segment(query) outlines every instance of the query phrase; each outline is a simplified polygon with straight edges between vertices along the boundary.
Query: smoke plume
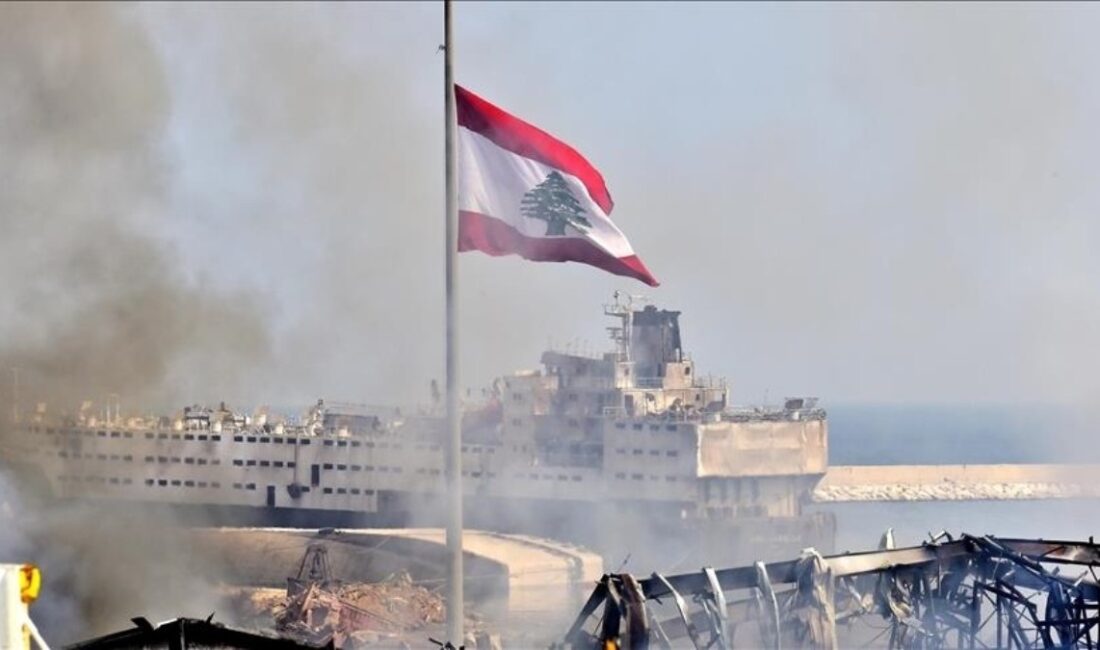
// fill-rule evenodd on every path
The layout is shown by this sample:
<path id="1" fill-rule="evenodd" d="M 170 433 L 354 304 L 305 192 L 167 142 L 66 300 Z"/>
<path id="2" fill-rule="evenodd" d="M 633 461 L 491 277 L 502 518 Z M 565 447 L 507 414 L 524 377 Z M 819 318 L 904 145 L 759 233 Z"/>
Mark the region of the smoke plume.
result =
<path id="1" fill-rule="evenodd" d="M 265 359 L 269 342 L 258 303 L 220 289 L 184 269 L 189 247 L 204 247 L 203 239 L 171 245 L 164 236 L 171 210 L 167 192 L 173 164 L 164 142 L 171 97 L 157 54 L 128 7 L 101 4 L 7 4 L 0 7 L 0 221 L 0 277 L 8 307 L 0 317 L 0 363 L 5 379 L 0 448 L 15 390 L 22 405 L 44 402 L 52 413 L 74 410 L 84 398 L 101 403 L 112 394 L 135 410 L 170 408 L 185 400 L 184 389 L 191 387 L 196 398 L 216 399 L 218 390 L 228 390 Z M 130 616 L 191 613 L 188 603 L 212 602 L 189 564 L 186 546 L 176 542 L 170 517 L 104 512 L 89 506 L 37 503 L 16 481 L 0 473 L 0 557 L 3 562 L 38 562 L 46 573 L 46 591 L 34 610 L 48 641 L 60 643 L 123 626 Z M 214 227 L 203 237 L 218 238 Z"/>
<path id="2" fill-rule="evenodd" d="M 143 30 L 124 7 L 80 5 L 6 5 L 0 11 L 0 91 L 5 99 L 0 127 L 0 211 L 5 236 L 0 241 L 0 273 L 10 307 L 0 319 L 0 360 L 6 373 L 17 372 L 24 400 L 46 400 L 53 409 L 72 409 L 82 397 L 102 401 L 110 392 L 155 407 L 175 406 L 182 378 L 190 371 L 201 372 L 214 390 L 242 377 L 235 369 L 262 360 L 268 347 L 259 304 L 206 285 L 184 270 L 189 247 L 204 247 L 202 239 L 173 245 L 163 238 L 164 224 L 170 220 L 166 189 L 172 164 L 163 144 L 170 97 L 158 58 Z"/>

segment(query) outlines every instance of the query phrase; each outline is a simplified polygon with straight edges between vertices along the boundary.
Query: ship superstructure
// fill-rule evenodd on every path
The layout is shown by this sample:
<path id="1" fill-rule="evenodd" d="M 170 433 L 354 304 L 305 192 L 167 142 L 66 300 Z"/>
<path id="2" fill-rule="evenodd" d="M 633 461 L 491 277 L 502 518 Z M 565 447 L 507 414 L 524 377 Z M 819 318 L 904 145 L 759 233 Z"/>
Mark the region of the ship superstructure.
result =
<path id="1" fill-rule="evenodd" d="M 802 510 L 827 467 L 827 427 L 825 414 L 812 399 L 787 399 L 781 408 L 731 408 L 725 381 L 702 378 L 681 345 L 680 313 L 619 299 L 604 309 L 616 322 L 609 330 L 615 349 L 596 357 L 550 350 L 543 354 L 541 370 L 520 372 L 498 379 L 485 404 L 467 406 L 463 421 L 462 473 L 472 519 L 488 519 L 518 502 L 550 512 L 635 513 L 688 527 L 707 522 L 764 538 L 784 534 L 790 546 L 805 545 L 807 537 L 831 537 L 831 523 Z M 43 412 L 20 421 L 4 452 L 9 461 L 39 469 L 57 496 L 220 506 L 245 506 L 277 513 L 291 511 L 369 513 L 394 520 L 413 515 L 445 490 L 441 419 L 437 413 L 319 403 L 298 420 L 257 413 L 246 417 L 227 408 L 190 407 L 172 418 L 121 418 L 117 408 L 98 418 L 87 409 L 73 417 L 52 419 Z"/>

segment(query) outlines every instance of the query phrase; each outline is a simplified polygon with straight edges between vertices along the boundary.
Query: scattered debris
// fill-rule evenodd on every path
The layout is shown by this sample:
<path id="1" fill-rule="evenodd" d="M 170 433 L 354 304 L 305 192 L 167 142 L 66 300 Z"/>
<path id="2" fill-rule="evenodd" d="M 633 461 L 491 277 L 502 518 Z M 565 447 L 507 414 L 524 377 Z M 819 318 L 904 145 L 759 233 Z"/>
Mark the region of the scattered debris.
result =
<path id="1" fill-rule="evenodd" d="M 399 574 L 382 583 L 323 586 L 318 583 L 311 584 L 296 592 L 288 590 L 286 602 L 276 614 L 276 629 L 285 636 L 308 642 L 321 642 L 332 639 L 338 647 L 350 647 L 347 642 L 356 638 L 375 640 L 383 636 L 396 636 L 444 621 L 444 605 L 440 596 L 413 583 L 407 574 Z"/>
<path id="2" fill-rule="evenodd" d="M 333 576 L 324 544 L 316 543 L 308 546 L 300 564 L 297 576 L 289 579 L 284 602 L 273 610 L 277 631 L 285 637 L 308 643 L 332 642 L 339 648 L 356 648 L 369 645 L 383 639 L 396 639 L 403 635 L 444 621 L 444 606 L 442 598 L 436 593 L 414 583 L 407 572 L 396 574 L 381 582 L 370 584 L 344 584 Z"/>
<path id="3" fill-rule="evenodd" d="M 793 647 L 829 650 L 840 647 L 919 648 L 1097 648 L 1100 643 L 1100 545 L 1089 542 L 1027 540 L 965 535 L 956 540 L 943 533 L 922 546 L 894 549 L 889 531 L 877 551 L 829 556 L 808 549 L 796 560 L 665 577 L 658 574 L 640 581 L 627 574 L 608 574 L 600 581 L 559 647 L 647 649 L 652 641 L 664 649 L 686 641 L 696 648 L 768 648 Z M 662 602 L 672 602 L 678 615 L 663 621 L 656 614 Z M 699 611 L 688 611 L 686 595 L 699 605 Z M 597 624 L 589 627 L 591 618 L 602 608 Z"/>

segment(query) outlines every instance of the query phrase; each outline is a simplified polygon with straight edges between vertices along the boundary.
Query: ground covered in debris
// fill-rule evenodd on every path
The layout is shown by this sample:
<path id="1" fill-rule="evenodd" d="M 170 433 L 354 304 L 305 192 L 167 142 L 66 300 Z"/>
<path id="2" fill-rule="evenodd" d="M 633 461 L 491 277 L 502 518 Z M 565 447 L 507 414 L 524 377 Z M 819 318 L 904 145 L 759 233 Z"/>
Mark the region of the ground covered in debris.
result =
<path id="1" fill-rule="evenodd" d="M 445 612 L 442 598 L 435 592 L 414 583 L 407 574 L 398 574 L 382 582 L 369 584 L 355 583 L 307 584 L 295 589 L 255 588 L 233 588 L 225 590 L 225 600 L 232 617 L 238 624 L 261 630 L 277 632 L 281 636 L 305 642 L 325 642 L 332 638 L 339 647 L 403 647 L 402 643 L 422 644 L 429 634 L 440 630 L 444 621 Z"/>
<path id="2" fill-rule="evenodd" d="M 418 629 L 432 623 L 443 623 L 445 619 L 444 604 L 442 598 L 436 593 L 414 584 L 407 574 L 401 574 L 386 582 L 370 585 L 348 585 L 339 589 L 336 593 L 339 598 L 365 611 L 380 613 L 404 629 Z"/>

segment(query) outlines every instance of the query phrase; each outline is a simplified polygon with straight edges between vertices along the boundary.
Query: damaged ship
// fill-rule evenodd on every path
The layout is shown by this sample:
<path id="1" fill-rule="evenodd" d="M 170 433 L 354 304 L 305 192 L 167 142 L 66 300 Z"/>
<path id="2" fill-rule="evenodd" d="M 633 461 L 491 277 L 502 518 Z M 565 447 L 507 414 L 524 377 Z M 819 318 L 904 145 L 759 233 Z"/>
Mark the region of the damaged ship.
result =
<path id="1" fill-rule="evenodd" d="M 702 377 L 681 344 L 680 313 L 618 298 L 603 311 L 615 321 L 608 331 L 615 347 L 598 357 L 551 350 L 541 355 L 542 368 L 499 378 L 483 404 L 464 406 L 462 456 L 468 526 L 545 535 L 592 545 L 610 557 L 658 548 L 663 566 L 699 557 L 729 562 L 790 553 L 811 545 L 828 552 L 836 526 L 830 514 L 803 510 L 828 464 L 827 416 L 812 398 L 787 399 L 781 407 L 731 407 L 727 382 Z M 89 407 L 72 416 L 53 416 L 44 408 L 18 422 L 4 454 L 7 463 L 35 474 L 55 497 L 150 502 L 220 508 L 240 521 L 292 524 L 434 525 L 443 522 L 438 496 L 445 490 L 442 417 L 436 410 L 408 411 L 319 402 L 300 420 L 190 406 L 174 417 L 123 417 L 117 407 L 95 415 Z M 683 555 L 671 561 L 669 550 Z"/>

